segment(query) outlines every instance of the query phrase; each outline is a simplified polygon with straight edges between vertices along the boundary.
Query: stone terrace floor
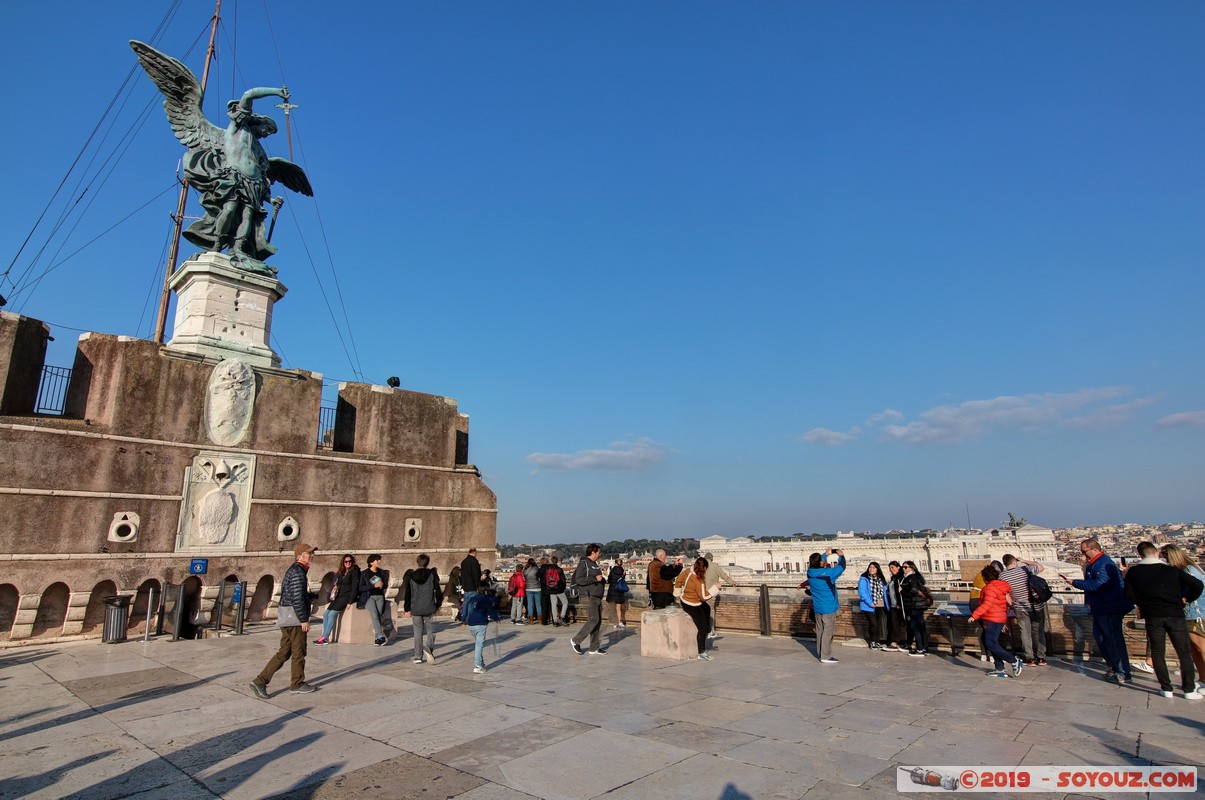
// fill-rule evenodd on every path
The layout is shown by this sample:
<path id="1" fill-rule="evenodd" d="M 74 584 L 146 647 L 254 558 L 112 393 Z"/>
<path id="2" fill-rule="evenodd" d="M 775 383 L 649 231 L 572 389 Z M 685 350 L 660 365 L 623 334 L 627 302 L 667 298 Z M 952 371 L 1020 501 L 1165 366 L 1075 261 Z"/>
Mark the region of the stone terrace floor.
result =
<path id="1" fill-rule="evenodd" d="M 279 643 L 274 628 L 241 637 L 176 642 L 80 643 L 0 650 L 0 797 L 157 798 L 458 798 L 465 800 L 572 798 L 719 800 L 895 797 L 895 765 L 1096 765 L 1201 764 L 1205 758 L 1205 702 L 1160 699 L 1151 675 L 1140 674 L 1131 688 L 1105 684 L 1095 664 L 1086 674 L 1063 662 L 1026 670 L 1016 681 L 987 678 L 978 659 L 931 655 L 923 659 L 838 646 L 839 666 L 818 665 L 810 641 L 720 634 L 711 663 L 641 659 L 636 631 L 609 632 L 611 651 L 604 657 L 573 654 L 567 628 L 513 626 L 504 620 L 496 649 L 487 646 L 488 672 L 474 676 L 468 630 L 447 623 L 439 630 L 436 665 L 414 665 L 408 627 L 392 646 L 311 646 L 307 674 L 320 691 L 307 695 L 289 694 L 287 664 L 270 685 L 271 701 L 257 700 L 247 685 Z"/>

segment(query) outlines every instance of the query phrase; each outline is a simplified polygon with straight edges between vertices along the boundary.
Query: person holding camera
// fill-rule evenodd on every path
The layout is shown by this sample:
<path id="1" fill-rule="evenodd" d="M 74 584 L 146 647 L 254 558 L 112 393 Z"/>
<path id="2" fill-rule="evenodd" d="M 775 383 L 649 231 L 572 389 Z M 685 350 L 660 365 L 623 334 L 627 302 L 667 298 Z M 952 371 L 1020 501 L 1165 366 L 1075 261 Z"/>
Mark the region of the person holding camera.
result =
<path id="1" fill-rule="evenodd" d="M 842 549 L 831 548 L 826 556 L 815 552 L 809 556 L 808 583 L 811 592 L 819 661 L 823 664 L 837 664 L 838 660 L 832 656 L 832 644 L 835 632 L 835 625 L 839 602 L 835 583 L 845 570 L 845 561 Z"/>

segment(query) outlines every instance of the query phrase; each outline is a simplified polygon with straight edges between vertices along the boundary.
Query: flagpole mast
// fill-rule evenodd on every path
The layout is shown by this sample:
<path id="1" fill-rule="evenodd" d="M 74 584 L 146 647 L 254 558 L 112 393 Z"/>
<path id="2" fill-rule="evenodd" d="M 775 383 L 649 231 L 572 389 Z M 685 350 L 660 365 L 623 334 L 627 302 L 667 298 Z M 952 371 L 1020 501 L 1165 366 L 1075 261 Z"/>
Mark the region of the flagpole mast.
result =
<path id="1" fill-rule="evenodd" d="M 167 260 L 167 267 L 160 299 L 153 342 L 161 345 L 164 341 L 167 314 L 171 292 L 168 282 L 176 268 L 189 187 L 188 180 L 185 178 L 180 181 L 181 185 L 177 208 L 172 218 L 174 222 L 173 234 Z M 216 54 L 215 42 L 220 20 L 221 0 L 216 0 L 211 29 L 200 85 L 203 97 L 209 75 L 211 63 Z"/>

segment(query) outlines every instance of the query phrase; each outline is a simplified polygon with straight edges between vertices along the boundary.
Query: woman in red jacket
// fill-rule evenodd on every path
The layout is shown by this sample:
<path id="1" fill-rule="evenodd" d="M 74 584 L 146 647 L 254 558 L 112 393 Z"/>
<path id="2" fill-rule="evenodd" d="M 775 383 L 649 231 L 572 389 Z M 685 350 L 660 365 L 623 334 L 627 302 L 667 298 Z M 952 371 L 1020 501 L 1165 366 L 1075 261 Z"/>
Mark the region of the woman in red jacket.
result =
<path id="1" fill-rule="evenodd" d="M 1013 605 L 1010 584 L 999 579 L 1000 573 L 995 567 L 989 564 L 980 572 L 985 584 L 981 592 L 979 605 L 972 613 L 972 619 L 983 621 L 985 628 L 985 643 L 988 653 L 994 658 L 995 670 L 987 672 L 991 677 L 1004 678 L 1010 677 L 1004 670 L 1005 661 L 1013 665 L 1013 678 L 1021 673 L 1023 662 L 1020 657 L 1015 659 L 999 645 L 1000 634 L 1008 622 L 1008 608 Z"/>

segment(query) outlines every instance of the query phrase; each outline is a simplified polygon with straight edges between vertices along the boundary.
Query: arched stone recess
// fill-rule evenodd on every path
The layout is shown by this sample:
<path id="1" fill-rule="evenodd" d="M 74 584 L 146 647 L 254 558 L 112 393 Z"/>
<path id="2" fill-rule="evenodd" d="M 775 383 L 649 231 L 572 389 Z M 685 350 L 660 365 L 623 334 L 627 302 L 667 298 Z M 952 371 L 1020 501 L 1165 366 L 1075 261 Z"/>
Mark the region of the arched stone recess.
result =
<path id="1" fill-rule="evenodd" d="M 81 624 L 81 633 L 86 634 L 101 630 L 104 621 L 106 605 L 105 607 L 104 600 L 117 594 L 116 584 L 110 580 L 105 580 L 96 584 L 89 595 Z"/>
<path id="2" fill-rule="evenodd" d="M 1 584 L 0 589 L 0 639 L 9 639 L 12 632 L 18 609 L 20 594 L 16 586 L 9 584 Z"/>
<path id="3" fill-rule="evenodd" d="M 67 585 L 61 582 L 56 582 L 45 589 L 42 593 L 38 602 L 30 636 L 36 638 L 60 636 L 66 620 L 70 595 L 70 591 Z"/>
<path id="4" fill-rule="evenodd" d="M 183 583 L 183 607 L 181 615 L 181 629 L 178 634 L 180 639 L 197 639 L 198 625 L 198 615 L 201 609 L 203 586 L 201 579 L 194 575 L 188 577 Z"/>
<path id="5" fill-rule="evenodd" d="M 157 610 L 162 606 L 162 586 L 157 579 L 147 579 L 137 589 L 131 608 L 128 630 L 139 634 L 144 633 L 149 618 L 154 625 Z"/>
<path id="6" fill-rule="evenodd" d="M 327 573 L 323 576 L 320 588 L 318 594 L 318 599 L 315 604 L 315 608 L 328 606 L 330 602 L 330 592 L 337 579 L 336 573 L 332 571 Z"/>
<path id="7" fill-rule="evenodd" d="M 273 598 L 275 581 L 272 575 L 263 575 L 256 584 L 249 600 L 247 618 L 248 622 L 259 622 L 264 621 L 266 612 Z"/>
<path id="8" fill-rule="evenodd" d="M 234 623 L 236 605 L 234 602 L 235 588 L 240 579 L 236 574 L 230 574 L 225 577 L 221 588 L 222 604 L 222 624 L 228 627 L 232 627 Z"/>

